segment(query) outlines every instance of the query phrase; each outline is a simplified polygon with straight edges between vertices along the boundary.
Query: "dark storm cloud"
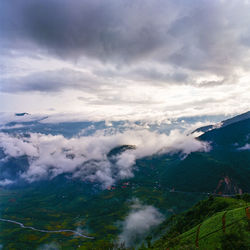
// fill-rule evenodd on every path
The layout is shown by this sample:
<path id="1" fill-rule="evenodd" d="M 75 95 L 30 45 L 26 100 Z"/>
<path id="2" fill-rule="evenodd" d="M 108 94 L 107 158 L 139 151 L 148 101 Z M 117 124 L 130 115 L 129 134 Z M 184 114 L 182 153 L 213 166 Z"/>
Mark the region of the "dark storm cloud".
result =
<path id="1" fill-rule="evenodd" d="M 180 72 L 174 73 L 168 73 L 162 72 L 153 67 L 149 68 L 139 68 L 129 73 L 137 80 L 145 80 L 163 82 L 169 82 L 186 83 L 188 79 L 188 75 L 185 73 Z"/>
<path id="2" fill-rule="evenodd" d="M 34 0 L 18 1 L 1 0 L 1 28 L 5 46 L 24 46 L 25 41 L 32 41 L 61 57 L 74 58 L 85 55 L 105 61 L 118 62 L 133 62 L 147 58 L 177 65 L 194 70 L 225 71 L 233 64 L 237 64 L 242 54 L 240 46 L 246 44 L 247 38 L 242 37 L 239 31 L 241 25 L 247 25 L 246 19 L 249 7 L 237 1 L 223 1 L 213 0 L 209 1 L 195 0 L 188 1 L 180 0 L 159 1 L 139 0 L 84 0 L 80 1 L 58 0 Z M 243 29 L 249 30 L 249 25 Z M 236 10 L 239 14 L 233 14 Z"/>
<path id="3" fill-rule="evenodd" d="M 28 92 L 32 91 L 45 92 L 58 92 L 68 88 L 74 89 L 74 88 L 82 90 L 86 92 L 93 92 L 96 86 L 100 84 L 100 81 L 89 76 L 85 76 L 82 72 L 66 69 L 56 71 L 46 71 L 30 74 L 26 76 L 18 77 L 12 78 L 14 77 L 3 79 L 1 80 L 0 91 L 3 92 Z"/>
<path id="4" fill-rule="evenodd" d="M 168 73 L 160 71 L 156 66 L 150 65 L 150 67 L 136 67 L 132 69 L 126 70 L 127 69 L 123 70 L 122 69 L 118 70 L 107 70 L 103 69 L 99 70 L 94 70 L 93 72 L 95 75 L 109 78 L 120 77 L 125 78 L 129 75 L 131 79 L 138 81 L 153 81 L 156 83 L 174 82 L 181 83 L 187 83 L 189 77 L 187 73 L 181 72 Z"/>
<path id="5" fill-rule="evenodd" d="M 71 88 L 88 92 L 94 92 L 108 102 L 119 102 L 119 96 L 111 99 L 109 94 L 102 87 L 109 84 L 110 88 L 137 82 L 152 84 L 182 84 L 206 87 L 211 87 L 226 84 L 237 83 L 239 70 L 249 70 L 249 60 L 250 6 L 247 1 L 221 0 L 155 0 L 55 0 L 0 0 L 0 47 L 2 58 L 0 58 L 1 71 L 7 75 L 1 78 L 0 91 L 5 92 L 24 92 L 28 91 L 55 92 Z M 53 71 L 47 68 L 42 72 L 31 71 L 21 76 L 12 74 L 14 69 L 22 71 L 22 57 L 35 58 L 38 62 L 41 55 L 48 58 L 56 57 L 58 61 L 66 60 L 70 63 L 85 61 L 78 67 L 87 68 L 93 77 L 86 76 L 81 72 L 61 69 Z M 19 58 L 20 65 L 10 66 L 12 71 L 8 72 L 8 62 L 15 57 Z M 102 102 L 97 98 L 93 98 L 93 103 Z M 100 61 L 102 66 L 95 67 Z"/>
<path id="6" fill-rule="evenodd" d="M 131 23 L 130 18 L 127 12 L 134 7 L 140 11 L 140 6 L 143 7 L 144 3 L 134 4 L 131 0 L 127 1 L 103 1 L 99 0 L 87 1 L 50 0 L 40 1 L 28 0 L 24 2 L 17 1 L 11 2 L 5 0 L 2 4 L 3 33 L 7 38 L 24 39 L 30 39 L 63 57 L 77 57 L 82 54 L 96 57 L 103 60 L 107 60 L 118 57 L 136 57 L 154 47 L 157 47 L 159 38 L 152 33 L 153 24 L 148 23 L 139 24 L 140 27 L 136 28 L 136 24 Z M 132 15 L 133 20 L 136 17 Z"/>

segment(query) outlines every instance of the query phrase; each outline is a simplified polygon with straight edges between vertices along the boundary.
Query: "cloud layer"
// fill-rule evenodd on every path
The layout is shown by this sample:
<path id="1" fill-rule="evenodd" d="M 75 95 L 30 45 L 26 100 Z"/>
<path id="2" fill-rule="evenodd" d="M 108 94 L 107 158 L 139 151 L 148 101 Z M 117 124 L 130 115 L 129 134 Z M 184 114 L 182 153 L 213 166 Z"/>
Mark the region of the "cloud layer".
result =
<path id="1" fill-rule="evenodd" d="M 142 205 L 138 200 L 135 200 L 134 203 L 130 212 L 123 223 L 123 230 L 119 237 L 120 242 L 125 242 L 126 246 L 132 246 L 136 243 L 144 238 L 147 233 L 149 233 L 152 228 L 158 225 L 163 221 L 164 217 L 155 207 L 146 205 Z"/>
<path id="2" fill-rule="evenodd" d="M 133 176 L 133 167 L 137 159 L 154 154 L 159 154 L 173 152 L 181 152 L 184 156 L 194 151 L 208 151 L 210 148 L 208 144 L 197 140 L 191 135 L 187 136 L 181 133 L 177 130 L 173 130 L 169 135 L 153 132 L 143 129 L 138 130 L 128 130 L 122 133 L 106 134 L 103 130 L 97 131 L 93 136 L 86 136 L 67 139 L 61 135 L 48 135 L 36 133 L 31 133 L 28 135 L 20 135 L 16 136 L 0 133 L 0 146 L 3 150 L 7 158 L 12 157 L 16 158 L 25 155 L 28 157 L 29 167 L 21 173 L 21 178 L 31 182 L 44 179 L 51 179 L 61 174 L 65 174 L 74 178 L 78 178 L 84 181 L 97 182 L 101 184 L 104 188 L 113 184 L 117 180 L 125 178 L 129 178 Z M 107 155 L 111 149 L 122 145 L 136 145 L 136 150 L 128 150 L 114 157 L 111 162 Z M 2 183 L 7 183 L 3 179 Z"/>
<path id="3" fill-rule="evenodd" d="M 250 144 L 248 143 L 246 144 L 244 144 L 246 145 L 238 149 L 241 150 L 250 150 Z"/>

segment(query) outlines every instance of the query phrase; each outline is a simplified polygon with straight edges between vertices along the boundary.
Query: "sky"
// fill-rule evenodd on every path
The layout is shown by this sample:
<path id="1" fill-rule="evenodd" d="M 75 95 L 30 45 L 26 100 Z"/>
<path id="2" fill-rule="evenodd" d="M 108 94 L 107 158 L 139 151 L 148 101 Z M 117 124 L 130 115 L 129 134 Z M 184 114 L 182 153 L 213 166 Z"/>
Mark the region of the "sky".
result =
<path id="1" fill-rule="evenodd" d="M 128 0 L 11 0 L 0 0 L 0 112 L 19 112 L 61 114 L 80 114 L 91 119 L 160 119 L 164 117 L 173 117 L 207 115 L 225 115 L 242 113 L 249 110 L 250 98 L 250 66 L 250 1 L 244 0 Z"/>

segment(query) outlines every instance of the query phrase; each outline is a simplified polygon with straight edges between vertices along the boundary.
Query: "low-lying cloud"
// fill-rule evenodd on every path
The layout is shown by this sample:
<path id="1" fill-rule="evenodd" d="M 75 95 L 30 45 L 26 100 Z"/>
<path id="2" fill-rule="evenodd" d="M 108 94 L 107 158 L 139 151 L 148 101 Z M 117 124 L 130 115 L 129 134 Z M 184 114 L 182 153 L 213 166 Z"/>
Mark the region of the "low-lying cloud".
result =
<path id="1" fill-rule="evenodd" d="M 39 247 L 38 246 L 38 250 L 57 250 L 61 249 L 61 248 L 58 243 L 54 242 L 46 244 L 44 244 Z"/>
<path id="2" fill-rule="evenodd" d="M 137 243 L 144 238 L 147 233 L 149 233 L 152 228 L 158 225 L 164 220 L 164 216 L 154 207 L 153 206 L 143 205 L 137 200 L 136 199 L 134 204 L 133 204 L 131 212 L 128 215 L 123 223 L 123 230 L 119 237 L 120 242 L 125 242 L 125 245 L 128 246 L 134 245 L 134 243 Z"/>
<path id="3" fill-rule="evenodd" d="M 23 135 L 11 135 L 4 133 L 0 133 L 0 146 L 7 158 L 12 157 L 16 158 L 23 156 L 27 156 L 29 164 L 28 168 L 19 176 L 29 182 L 47 179 L 51 179 L 61 174 L 65 174 L 74 178 L 78 178 L 84 181 L 96 182 L 101 183 L 104 188 L 113 184 L 116 180 L 133 177 L 133 167 L 136 163 L 136 159 L 142 158 L 150 155 L 157 154 L 180 152 L 184 156 L 195 151 L 208 151 L 211 147 L 205 142 L 196 140 L 193 135 L 186 135 L 177 130 L 172 130 L 169 135 L 152 132 L 142 129 L 136 130 L 128 130 L 122 133 L 116 132 L 112 134 L 108 134 L 106 130 L 100 130 L 90 136 L 85 136 L 70 138 L 68 139 L 61 135 L 47 135 L 39 133 L 31 133 Z M 113 161 L 109 160 L 108 154 L 112 149 L 122 145 L 136 145 L 136 150 L 128 150 L 117 155 L 113 156 Z"/>
<path id="4" fill-rule="evenodd" d="M 246 144 L 242 147 L 239 148 L 239 150 L 250 150 L 250 144 L 248 143 Z"/>
<path id="5" fill-rule="evenodd" d="M 10 185 L 14 183 L 14 181 L 7 179 L 2 179 L 4 180 L 0 180 L 0 188 L 2 186 L 6 186 Z"/>

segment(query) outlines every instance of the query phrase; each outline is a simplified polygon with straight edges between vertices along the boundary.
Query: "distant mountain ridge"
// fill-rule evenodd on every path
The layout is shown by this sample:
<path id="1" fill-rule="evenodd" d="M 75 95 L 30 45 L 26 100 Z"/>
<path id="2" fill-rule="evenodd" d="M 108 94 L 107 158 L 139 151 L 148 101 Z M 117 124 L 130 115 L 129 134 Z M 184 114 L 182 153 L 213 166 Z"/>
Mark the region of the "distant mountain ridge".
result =
<path id="1" fill-rule="evenodd" d="M 15 113 L 15 116 L 20 116 L 31 115 L 29 113 L 25 112 L 21 113 Z"/>
<path id="2" fill-rule="evenodd" d="M 250 112 L 248 112 L 222 122 L 222 126 L 210 130 L 197 137 L 197 139 L 210 144 L 211 148 L 210 152 L 194 152 L 188 155 L 184 160 L 177 162 L 174 167 L 169 167 L 164 176 L 163 175 L 164 182 L 178 190 L 182 190 L 196 192 L 212 192 L 224 195 L 250 192 L 249 178 L 250 180 L 250 151 L 243 148 L 250 143 Z"/>
<path id="3" fill-rule="evenodd" d="M 208 125 L 198 128 L 191 133 L 199 132 L 203 132 L 204 133 L 209 131 L 213 129 L 224 127 L 225 127 L 234 123 L 245 120 L 250 119 L 250 111 L 244 113 L 228 119 L 220 122 L 213 125 Z"/>

